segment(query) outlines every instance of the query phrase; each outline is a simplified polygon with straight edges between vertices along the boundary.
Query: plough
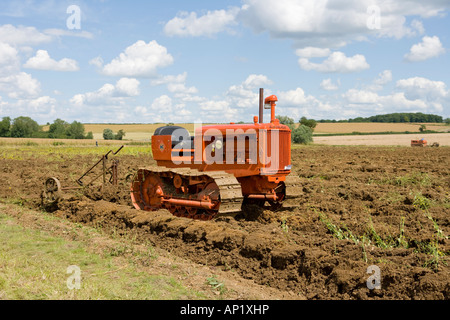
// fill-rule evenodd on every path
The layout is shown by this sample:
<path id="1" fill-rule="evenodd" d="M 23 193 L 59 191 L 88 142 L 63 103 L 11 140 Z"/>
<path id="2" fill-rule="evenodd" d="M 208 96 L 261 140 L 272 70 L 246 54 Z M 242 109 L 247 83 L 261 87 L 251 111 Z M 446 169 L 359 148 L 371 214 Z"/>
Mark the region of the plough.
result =
<path id="1" fill-rule="evenodd" d="M 89 169 L 80 176 L 76 181 L 79 186 L 73 186 L 63 187 L 57 177 L 48 177 L 44 183 L 44 189 L 41 195 L 42 203 L 47 205 L 56 203 L 61 197 L 63 191 L 82 189 L 93 185 L 98 179 L 102 177 L 102 182 L 101 187 L 108 184 L 110 185 L 117 186 L 118 182 L 118 167 L 119 161 L 116 159 L 112 159 L 111 163 L 108 167 L 107 161 L 109 155 L 115 155 L 121 151 L 124 146 L 121 146 L 117 151 L 110 150 L 105 154 Z M 87 183 L 83 180 L 99 166 L 101 166 L 101 172 L 89 181 Z"/>

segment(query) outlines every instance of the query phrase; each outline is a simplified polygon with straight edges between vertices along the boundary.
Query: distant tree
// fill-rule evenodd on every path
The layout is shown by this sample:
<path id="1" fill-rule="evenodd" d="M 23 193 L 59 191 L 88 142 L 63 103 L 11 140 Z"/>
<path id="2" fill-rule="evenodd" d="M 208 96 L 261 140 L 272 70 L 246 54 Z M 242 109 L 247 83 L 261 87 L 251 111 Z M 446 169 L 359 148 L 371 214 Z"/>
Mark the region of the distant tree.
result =
<path id="1" fill-rule="evenodd" d="M 61 138 L 59 139 L 67 138 L 67 131 L 70 125 L 65 121 L 58 118 L 50 125 L 48 135 L 49 138 Z"/>
<path id="2" fill-rule="evenodd" d="M 112 130 L 108 128 L 107 128 L 103 130 L 103 138 L 106 140 L 114 140 L 114 134 Z"/>
<path id="3" fill-rule="evenodd" d="M 419 131 L 422 132 L 426 131 L 426 126 L 427 125 L 423 124 L 421 125 L 420 126 Z"/>
<path id="4" fill-rule="evenodd" d="M 317 124 L 317 121 L 312 119 L 307 119 L 307 118 L 303 116 L 299 121 L 299 123 L 312 129 L 313 132 Z"/>
<path id="5" fill-rule="evenodd" d="M 287 125 L 292 131 L 295 127 L 295 124 L 294 119 L 291 118 L 287 116 L 276 116 L 276 117 L 280 122 L 282 124 Z"/>
<path id="6" fill-rule="evenodd" d="M 125 135 L 125 133 L 122 129 L 117 132 L 117 134 L 114 134 L 114 133 L 111 129 L 107 128 L 103 130 L 103 138 L 106 140 L 122 140 Z"/>
<path id="7" fill-rule="evenodd" d="M 77 121 L 73 121 L 68 127 L 66 131 L 66 134 L 67 138 L 74 139 L 84 139 L 85 137 L 85 129 L 83 124 Z"/>
<path id="8" fill-rule="evenodd" d="M 120 129 L 117 134 L 114 135 L 114 139 L 117 140 L 122 140 L 125 135 L 125 132 L 121 129 Z"/>
<path id="9" fill-rule="evenodd" d="M 3 117 L 1 122 L 0 120 L 0 137 L 8 137 L 10 136 L 11 122 L 11 118 L 9 117 L 4 117 Z"/>
<path id="10" fill-rule="evenodd" d="M 313 130 L 309 127 L 301 124 L 301 125 L 293 130 L 292 130 L 291 134 L 292 140 L 294 143 L 307 144 L 312 142 L 313 140 Z"/>
<path id="11" fill-rule="evenodd" d="M 449 125 L 450 125 L 450 118 L 446 118 L 445 121 L 446 124 Z"/>
<path id="12" fill-rule="evenodd" d="M 93 133 L 94 132 L 90 131 L 86 134 L 85 139 L 93 139 L 94 137 L 93 138 Z"/>
<path id="13" fill-rule="evenodd" d="M 14 119 L 12 124 L 11 127 L 10 134 L 11 132 L 11 137 L 30 137 L 34 134 L 40 131 L 40 127 L 38 123 L 29 117 L 25 117 L 21 116 Z"/>

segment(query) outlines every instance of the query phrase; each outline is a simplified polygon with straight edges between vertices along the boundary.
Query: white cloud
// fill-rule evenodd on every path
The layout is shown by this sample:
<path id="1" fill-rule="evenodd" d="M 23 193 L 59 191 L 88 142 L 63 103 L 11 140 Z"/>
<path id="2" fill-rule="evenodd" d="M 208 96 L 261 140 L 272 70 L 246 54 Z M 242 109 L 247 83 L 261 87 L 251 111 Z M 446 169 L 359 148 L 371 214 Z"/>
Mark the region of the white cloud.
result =
<path id="1" fill-rule="evenodd" d="M 383 70 L 369 86 L 363 86 L 363 89 L 353 88 L 340 95 L 325 95 L 318 97 L 308 94 L 301 88 L 285 91 L 275 92 L 279 101 L 277 105 L 277 114 L 288 116 L 296 120 L 303 116 L 319 119 L 345 119 L 345 118 L 397 112 L 421 112 L 442 114 L 450 101 L 450 91 L 444 82 L 431 80 L 424 78 L 416 77 L 398 80 L 392 92 L 385 94 L 379 94 L 380 87 L 392 81 L 392 73 L 388 70 Z M 325 84 L 330 83 L 325 80 Z"/>
<path id="2" fill-rule="evenodd" d="M 411 27 L 419 33 L 417 34 L 423 34 L 425 31 L 423 24 L 420 20 L 414 19 L 413 19 L 411 23 Z"/>
<path id="3" fill-rule="evenodd" d="M 254 28 L 256 32 L 261 32 L 267 29 L 273 36 L 280 37 L 285 37 L 300 32 L 310 32 L 319 26 L 314 24 L 320 21 L 315 20 L 317 11 L 322 11 L 326 1 L 316 1 L 312 2 L 300 1 L 289 1 L 281 0 L 275 1 L 245 1 L 241 15 L 244 22 Z"/>
<path id="4" fill-rule="evenodd" d="M 409 53 L 404 56 L 405 60 L 412 62 L 423 61 L 440 55 L 445 53 L 445 49 L 443 47 L 439 37 L 435 36 L 431 37 L 427 36 L 424 36 L 421 42 L 412 46 Z"/>
<path id="5" fill-rule="evenodd" d="M 396 83 L 396 87 L 405 91 L 405 96 L 409 99 L 423 99 L 429 101 L 434 101 L 442 99 L 450 98 L 450 94 L 445 83 L 441 81 L 435 81 L 431 80 L 421 77 L 413 77 L 411 78 L 398 80 Z"/>
<path id="6" fill-rule="evenodd" d="M 300 58 L 298 62 L 301 68 L 308 71 L 313 70 L 320 72 L 327 73 L 345 73 L 358 72 L 369 68 L 370 66 L 366 61 L 364 56 L 360 54 L 355 55 L 352 57 L 347 57 L 343 52 L 337 51 L 330 54 L 327 59 L 320 63 L 315 63 L 311 62 L 306 58 Z"/>
<path id="7" fill-rule="evenodd" d="M 20 60 L 17 49 L 6 43 L 0 42 L 0 91 L 7 93 L 8 97 L 13 99 L 34 98 L 38 96 L 40 92 L 40 83 L 29 74 L 24 72 L 20 72 Z"/>
<path id="8" fill-rule="evenodd" d="M 407 112 L 433 112 L 442 113 L 444 104 L 448 103 L 449 93 L 445 84 L 439 81 L 433 81 L 428 79 L 417 77 L 397 81 L 396 87 L 399 91 L 384 95 L 380 95 L 374 91 L 366 90 L 351 89 L 342 95 L 347 106 L 360 113 L 364 111 L 371 113 L 369 114 L 380 113 Z"/>
<path id="9" fill-rule="evenodd" d="M 293 106 L 299 106 L 307 104 L 314 103 L 318 102 L 318 100 L 314 97 L 310 95 L 306 95 L 303 89 L 298 87 L 294 90 L 283 91 L 278 93 L 279 103 L 280 104 L 286 105 Z"/>
<path id="10" fill-rule="evenodd" d="M 20 116 L 29 116 L 35 120 L 39 123 L 43 124 L 49 121 L 58 117 L 57 113 L 58 104 L 57 100 L 49 96 L 42 96 L 34 98 L 20 98 L 15 101 L 11 101 L 3 104 L 0 97 L 0 114 L 4 113 L 3 114 L 13 118 Z"/>
<path id="11" fill-rule="evenodd" d="M 322 101 L 311 95 L 307 95 L 302 88 L 299 87 L 294 90 L 283 91 L 277 93 L 279 114 L 286 115 L 295 119 L 299 119 L 301 116 L 309 116 L 312 114 L 320 114 L 324 112 L 328 112 L 332 110 L 332 107 L 329 103 Z"/>
<path id="12" fill-rule="evenodd" d="M 258 107 L 259 93 L 256 89 L 265 85 L 272 84 L 272 81 L 262 74 L 250 74 L 246 79 L 239 84 L 230 86 L 224 94 L 222 98 L 216 96 L 212 98 L 203 97 L 187 94 L 182 94 L 176 93 L 175 97 L 186 103 L 195 102 L 200 108 L 199 112 L 194 115 L 199 116 L 203 122 L 222 122 L 235 121 L 242 118 L 243 113 L 242 108 L 251 108 L 255 111 Z M 177 76 L 166 76 L 151 82 L 154 84 L 164 84 L 168 82 L 174 84 L 178 82 L 184 82 L 186 78 L 184 73 Z M 180 109 L 177 114 L 182 111 L 187 109 Z M 251 119 L 246 117 L 246 121 Z M 267 89 L 266 93 L 271 92 Z M 190 120 L 196 120 L 191 117 Z"/>
<path id="13" fill-rule="evenodd" d="M 87 62 L 91 65 L 93 65 L 98 68 L 101 68 L 103 66 L 103 62 L 104 62 L 102 58 L 100 57 L 102 56 L 98 56 L 94 58 L 88 61 L 90 62 Z"/>
<path id="14" fill-rule="evenodd" d="M 332 82 L 332 79 L 330 78 L 327 79 L 325 79 L 320 83 L 320 87 L 325 90 L 330 91 L 337 90 L 339 87 L 340 83 L 339 79 L 336 84 Z"/>
<path id="15" fill-rule="evenodd" d="M 187 72 L 177 75 L 168 75 L 160 77 L 151 81 L 151 85 L 156 86 L 165 84 L 169 92 L 174 93 L 179 97 L 182 97 L 183 99 L 187 99 L 193 94 L 197 94 L 198 90 L 195 86 L 190 87 L 186 87 Z"/>
<path id="16" fill-rule="evenodd" d="M 31 99 L 19 100 L 16 105 L 18 107 L 23 109 L 28 115 L 31 111 L 34 114 L 45 114 L 54 115 L 57 102 L 56 99 L 52 98 L 48 96 L 43 96 L 35 99 Z"/>
<path id="17" fill-rule="evenodd" d="M 146 116 L 147 114 L 147 108 L 143 106 L 139 105 L 134 108 L 134 112 L 139 116 Z"/>
<path id="18" fill-rule="evenodd" d="M 162 95 L 154 100 L 151 106 L 151 109 L 162 112 L 168 112 L 168 113 L 172 112 L 172 100 L 169 96 L 165 95 Z"/>
<path id="19" fill-rule="evenodd" d="M 184 102 L 195 102 L 197 103 L 202 102 L 207 100 L 207 98 L 195 95 L 193 95 L 186 93 L 176 93 L 175 96 L 177 98 Z"/>
<path id="20" fill-rule="evenodd" d="M 173 57 L 168 53 L 166 48 L 160 45 L 154 40 L 147 43 L 141 40 L 126 48 L 124 52 L 114 59 L 108 64 L 103 67 L 102 71 L 105 75 L 112 76 L 139 77 L 155 77 L 157 74 L 157 69 L 171 65 L 173 62 Z"/>
<path id="21" fill-rule="evenodd" d="M 89 105 L 101 105 L 111 103 L 113 102 L 113 94 L 115 90 L 114 86 L 111 84 L 104 84 L 101 88 L 94 92 L 90 92 L 82 94 L 77 94 L 69 101 L 74 105 L 78 106 Z M 117 99 L 116 99 L 118 101 L 122 101 Z"/>
<path id="22" fill-rule="evenodd" d="M 199 103 L 201 111 L 201 121 L 206 122 L 218 122 L 225 123 L 231 121 L 235 122 L 240 114 L 237 108 L 233 108 L 229 101 L 223 100 L 208 100 Z"/>
<path id="23" fill-rule="evenodd" d="M 80 31 L 74 30 L 58 29 L 54 28 L 52 29 L 48 29 L 44 30 L 44 33 L 53 36 L 57 37 L 64 36 L 80 37 L 81 38 L 92 39 L 94 38 L 93 34 L 87 31 L 83 30 Z"/>
<path id="24" fill-rule="evenodd" d="M 200 103 L 200 105 L 201 109 L 205 111 L 217 111 L 221 112 L 227 110 L 227 109 L 229 106 L 229 102 L 221 100 L 222 101 L 218 101 L 210 100 Z"/>
<path id="25" fill-rule="evenodd" d="M 386 1 L 362 0 L 336 1 L 319 0 L 315 1 L 299 0 L 244 0 L 244 4 L 238 16 L 239 20 L 252 29 L 257 33 L 268 32 L 272 38 L 294 39 L 296 47 L 303 48 L 311 46 L 326 48 L 342 46 L 352 41 L 366 41 L 369 36 L 401 38 L 423 32 L 417 17 L 426 18 L 444 13 L 449 4 L 440 0 L 420 1 L 396 1 L 390 0 Z M 374 19 L 372 12 L 368 11 L 369 6 L 375 6 L 379 8 L 380 28 L 368 28 L 368 19 Z M 407 17 L 414 16 L 416 21 L 410 26 L 406 26 Z"/>
<path id="26" fill-rule="evenodd" d="M 0 26 L 0 42 L 7 43 L 16 46 L 20 46 L 24 45 L 28 46 L 32 46 L 50 42 L 52 39 L 52 37 L 39 31 L 34 27 L 30 27 L 20 26 L 16 27 L 10 24 Z"/>
<path id="27" fill-rule="evenodd" d="M 134 112 L 137 115 L 142 119 L 148 118 L 150 122 L 154 123 L 157 122 L 187 122 L 191 121 L 190 117 L 192 113 L 191 111 L 185 108 L 185 104 L 181 103 L 175 104 L 172 98 L 167 95 L 162 95 L 154 99 L 150 107 L 140 106 L 135 107 Z"/>
<path id="28" fill-rule="evenodd" d="M 292 105 L 301 105 L 307 103 L 307 98 L 303 89 L 301 88 L 297 88 L 294 90 L 290 90 L 285 92 L 281 92 L 278 94 L 279 98 L 279 101 L 283 101 L 283 104 Z"/>
<path id="29" fill-rule="evenodd" d="M 349 89 L 343 96 L 349 103 L 356 104 L 373 104 L 378 102 L 379 98 L 379 97 L 377 93 L 365 90 Z"/>
<path id="30" fill-rule="evenodd" d="M 380 85 L 384 85 L 392 81 L 392 74 L 391 70 L 384 70 L 384 71 L 380 73 L 376 79 L 374 81 L 375 84 Z"/>
<path id="31" fill-rule="evenodd" d="M 70 101 L 73 105 L 77 106 L 90 105 L 119 105 L 124 103 L 124 98 L 133 97 L 139 95 L 139 87 L 140 83 L 137 79 L 129 78 L 121 78 L 116 82 L 116 86 L 108 83 L 104 85 L 99 89 L 97 91 L 84 93 L 85 94 L 78 94 L 72 97 Z"/>
<path id="32" fill-rule="evenodd" d="M 317 117 L 324 118 L 329 115 L 333 108 L 328 102 L 322 101 L 311 95 L 306 94 L 302 88 L 298 87 L 295 89 L 286 91 L 276 92 L 278 99 L 277 109 L 276 113 L 279 115 L 287 116 L 297 121 L 303 116 L 310 117 Z"/>
<path id="33" fill-rule="evenodd" d="M 218 121 L 222 122 L 243 120 L 250 121 L 253 115 L 257 114 L 259 97 L 259 93 L 256 88 L 273 83 L 267 76 L 251 74 L 240 84 L 230 86 L 225 93 L 223 98 L 206 99 L 198 104 L 202 112 L 201 116 L 203 121 Z M 313 96 L 308 94 L 301 88 L 297 88 L 293 90 L 272 92 L 268 88 L 265 92 L 265 96 L 272 94 L 276 94 L 279 101 L 277 105 L 277 114 L 282 115 L 286 115 L 297 120 L 302 116 L 321 115 L 324 119 L 333 109 L 333 105 L 326 101 L 322 101 Z M 248 109 L 250 113 L 248 115 L 244 109 Z"/>
<path id="34" fill-rule="evenodd" d="M 168 90 L 173 93 L 188 94 L 194 94 L 198 92 L 198 89 L 195 87 L 194 86 L 190 87 L 186 87 L 184 83 L 168 83 L 167 86 Z"/>
<path id="35" fill-rule="evenodd" d="M 146 121 L 144 120 L 149 119 L 148 121 L 152 123 L 161 123 L 166 122 L 164 118 L 163 119 L 164 113 L 152 112 L 147 107 L 139 105 L 134 108 L 134 114 L 142 121 Z"/>
<path id="36" fill-rule="evenodd" d="M 185 83 L 185 82 L 187 78 L 187 72 L 184 72 L 184 73 L 177 75 L 170 75 L 162 76 L 156 79 L 151 80 L 151 85 L 155 86 L 158 85 L 173 83 Z"/>
<path id="37" fill-rule="evenodd" d="M 243 87 L 247 89 L 252 89 L 261 87 L 265 85 L 271 85 L 273 82 L 264 75 L 258 74 L 260 75 L 254 74 L 250 74 L 242 84 Z"/>
<path id="38" fill-rule="evenodd" d="M 238 85 L 234 85 L 230 86 L 226 93 L 226 100 L 229 104 L 239 108 L 254 108 L 258 106 L 259 96 L 259 91 L 255 89 L 266 86 L 264 85 L 271 85 L 273 82 L 264 75 L 260 74 L 250 74 L 242 83 Z"/>
<path id="39" fill-rule="evenodd" d="M 128 97 L 134 96 L 138 96 L 140 93 L 139 87 L 140 83 L 137 79 L 131 78 L 122 78 L 117 81 L 117 82 L 115 87 L 116 91 L 119 96 L 130 96 Z"/>
<path id="40" fill-rule="evenodd" d="M 239 8 L 234 7 L 228 10 L 221 10 L 209 11 L 205 14 L 197 18 L 197 13 L 193 12 L 190 13 L 186 12 L 181 12 L 174 18 L 167 22 L 164 28 L 165 34 L 169 36 L 193 36 L 191 37 L 205 36 L 210 37 L 218 33 L 229 30 L 229 27 L 235 25 L 236 23 L 235 19 L 238 12 L 239 12 Z"/>
<path id="41" fill-rule="evenodd" d="M 306 48 L 298 49 L 296 51 L 296 55 L 303 58 L 328 57 L 331 53 L 330 49 L 328 48 L 327 48 L 307 47 Z"/>
<path id="42" fill-rule="evenodd" d="M 0 115 L 3 115 L 10 114 L 9 109 L 9 103 L 2 100 L 2 98 L 0 95 Z"/>
<path id="43" fill-rule="evenodd" d="M 46 50 L 38 50 L 35 56 L 28 59 L 24 66 L 26 68 L 41 70 L 66 71 L 78 71 L 79 69 L 78 64 L 75 60 L 66 58 L 60 59 L 62 60 L 57 61 L 51 58 Z"/>
<path id="44" fill-rule="evenodd" d="M 40 92 L 40 84 L 38 80 L 34 79 L 31 75 L 24 72 L 20 72 L 12 75 L 0 78 L 0 91 L 8 93 L 8 97 L 15 99 L 30 98 L 37 97 Z"/>
<path id="45" fill-rule="evenodd" d="M 6 43 L 0 42 L 0 76 L 6 76 L 10 75 L 19 71 L 20 67 L 20 61 L 17 49 Z"/>
<path id="46" fill-rule="evenodd" d="M 394 93 L 389 95 L 379 97 L 379 104 L 383 107 L 380 111 L 388 113 L 396 112 L 400 111 L 417 112 L 429 112 L 438 111 L 434 108 L 435 104 L 428 104 L 422 100 L 418 99 L 411 100 L 407 98 L 403 92 Z"/>
<path id="47" fill-rule="evenodd" d="M 392 71 L 390 70 L 385 70 L 378 74 L 377 78 L 374 79 L 372 84 L 368 86 L 369 91 L 370 90 L 377 91 L 382 90 L 385 85 L 392 81 Z"/>

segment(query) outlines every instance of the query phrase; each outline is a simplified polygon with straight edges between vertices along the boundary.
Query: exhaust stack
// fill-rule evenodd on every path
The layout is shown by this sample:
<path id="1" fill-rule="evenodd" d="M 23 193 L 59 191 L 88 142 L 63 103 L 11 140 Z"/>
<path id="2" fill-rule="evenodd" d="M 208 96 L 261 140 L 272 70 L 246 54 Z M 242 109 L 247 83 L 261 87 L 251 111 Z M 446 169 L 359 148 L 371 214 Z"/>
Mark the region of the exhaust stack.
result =
<path id="1" fill-rule="evenodd" d="M 263 123 L 263 119 L 264 105 L 264 89 L 262 88 L 260 88 L 259 101 L 259 123 Z"/>

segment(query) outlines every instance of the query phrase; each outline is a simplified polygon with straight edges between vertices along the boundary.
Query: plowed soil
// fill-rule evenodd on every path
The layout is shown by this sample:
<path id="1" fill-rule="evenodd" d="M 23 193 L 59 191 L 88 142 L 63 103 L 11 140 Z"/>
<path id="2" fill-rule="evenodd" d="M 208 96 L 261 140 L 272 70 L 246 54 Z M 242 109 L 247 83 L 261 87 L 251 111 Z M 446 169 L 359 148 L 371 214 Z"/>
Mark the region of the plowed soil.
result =
<path id="1" fill-rule="evenodd" d="M 148 156 L 119 156 L 119 186 L 81 190 L 67 190 L 57 205 L 42 208 L 40 196 L 46 177 L 56 176 L 64 186 L 76 186 L 75 179 L 98 160 L 97 156 L 52 155 L 48 157 L 25 156 L 20 159 L 0 159 L 0 198 L 19 201 L 32 208 L 45 209 L 57 216 L 120 233 L 134 232 L 136 237 L 188 260 L 228 271 L 229 277 L 241 277 L 279 292 L 281 297 L 298 299 L 450 299 L 450 293 L 450 170 L 450 148 L 372 147 L 350 147 L 308 146 L 292 151 L 293 174 L 298 175 L 303 183 L 303 195 L 295 209 L 283 209 L 273 212 L 265 208 L 250 206 L 234 218 L 227 217 L 209 221 L 197 221 L 172 216 L 168 211 L 144 212 L 136 210 L 131 206 L 126 176 L 140 167 L 154 166 L 155 162 Z M 373 289 L 372 274 L 367 272 L 369 265 L 380 269 L 380 289 Z"/>

